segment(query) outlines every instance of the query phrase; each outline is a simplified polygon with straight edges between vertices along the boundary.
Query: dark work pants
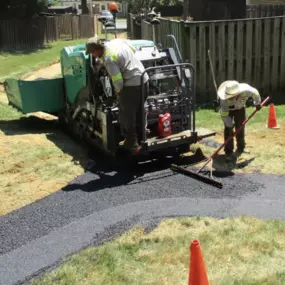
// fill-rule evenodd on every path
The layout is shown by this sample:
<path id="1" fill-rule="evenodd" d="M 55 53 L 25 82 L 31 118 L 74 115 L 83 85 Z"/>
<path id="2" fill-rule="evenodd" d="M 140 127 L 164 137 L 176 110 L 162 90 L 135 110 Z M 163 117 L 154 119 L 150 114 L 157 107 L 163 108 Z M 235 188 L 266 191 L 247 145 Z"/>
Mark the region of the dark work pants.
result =
<path id="1" fill-rule="evenodd" d="M 125 139 L 131 144 L 136 143 L 141 137 L 138 131 L 140 128 L 142 122 L 141 97 L 142 95 L 141 90 L 141 86 L 125 86 L 121 91 L 119 95 L 120 121 L 121 132 Z M 144 88 L 147 88 L 147 84 L 145 84 Z M 138 137 L 139 134 L 139 138 Z"/>
<path id="2" fill-rule="evenodd" d="M 236 131 L 242 124 L 246 117 L 246 113 L 245 108 L 243 108 L 239 110 L 233 110 L 229 112 L 229 116 L 234 119 L 235 129 Z M 236 138 L 237 142 L 237 148 L 239 151 L 243 151 L 245 147 L 245 131 L 244 126 L 241 131 L 237 134 Z M 233 153 L 234 149 L 234 142 L 232 138 L 225 147 L 224 149 L 226 154 L 230 154 Z M 233 133 L 233 129 L 231 128 L 225 127 L 224 130 L 224 140 L 226 141 Z"/>

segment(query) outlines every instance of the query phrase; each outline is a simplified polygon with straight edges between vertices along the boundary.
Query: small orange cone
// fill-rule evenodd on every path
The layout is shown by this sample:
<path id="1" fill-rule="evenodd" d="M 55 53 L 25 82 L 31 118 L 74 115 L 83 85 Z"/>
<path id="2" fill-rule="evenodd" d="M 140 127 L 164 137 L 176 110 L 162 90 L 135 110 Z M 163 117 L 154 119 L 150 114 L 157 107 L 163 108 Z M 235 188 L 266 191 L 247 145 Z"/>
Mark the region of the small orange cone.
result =
<path id="1" fill-rule="evenodd" d="M 269 117 L 268 116 L 267 128 L 274 129 L 279 129 L 280 127 L 278 126 L 275 110 L 274 104 L 270 104 Z"/>
<path id="2" fill-rule="evenodd" d="M 209 283 L 207 275 L 203 257 L 202 252 L 200 245 L 200 242 L 197 240 L 193 240 L 190 247 L 190 265 L 189 280 L 188 285 L 209 285 Z"/>

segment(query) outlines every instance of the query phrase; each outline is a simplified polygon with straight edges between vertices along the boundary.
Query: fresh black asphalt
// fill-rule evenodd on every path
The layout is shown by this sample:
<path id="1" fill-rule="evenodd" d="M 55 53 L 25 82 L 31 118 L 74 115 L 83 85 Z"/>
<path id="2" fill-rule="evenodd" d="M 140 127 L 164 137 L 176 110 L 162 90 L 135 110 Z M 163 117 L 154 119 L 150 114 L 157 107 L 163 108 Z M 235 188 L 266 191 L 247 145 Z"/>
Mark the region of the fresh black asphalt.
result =
<path id="1" fill-rule="evenodd" d="M 115 171 L 103 164 L 95 165 L 90 171 L 74 180 L 61 191 L 0 218 L 0 285 L 21 284 L 45 269 L 55 265 L 64 257 L 92 244 L 97 244 L 104 239 L 109 238 L 130 228 L 135 224 L 142 223 L 151 224 L 155 221 L 165 217 L 184 216 L 210 216 L 220 218 L 231 216 L 247 215 L 267 219 L 285 219 L 284 195 L 285 176 L 270 176 L 257 174 L 243 175 L 233 175 L 220 178 L 224 185 L 223 189 L 219 189 L 179 174 L 175 174 L 167 168 L 167 162 L 160 162 L 159 165 L 155 164 L 142 166 L 140 172 L 144 174 L 134 178 L 129 172 L 121 170 Z"/>

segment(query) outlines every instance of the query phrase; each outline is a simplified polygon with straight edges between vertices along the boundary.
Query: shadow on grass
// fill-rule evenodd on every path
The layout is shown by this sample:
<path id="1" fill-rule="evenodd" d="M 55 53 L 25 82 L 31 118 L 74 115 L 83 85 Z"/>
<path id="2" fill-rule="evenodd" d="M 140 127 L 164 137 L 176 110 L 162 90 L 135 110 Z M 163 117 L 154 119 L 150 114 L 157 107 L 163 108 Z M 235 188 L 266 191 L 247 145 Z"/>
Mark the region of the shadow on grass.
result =
<path id="1" fill-rule="evenodd" d="M 27 55 L 40 51 L 44 51 L 52 49 L 56 43 L 57 42 L 52 42 L 54 43 L 41 43 L 36 47 L 30 47 L 28 48 L 23 46 L 19 48 L 15 49 L 7 48 L 6 49 L 4 48 L 0 49 L 0 56 L 2 52 L 4 57 L 6 56 L 17 55 L 19 54 L 22 55 Z M 66 42 L 66 46 L 68 46 L 68 43 L 71 41 L 75 41 L 70 38 L 63 38 L 59 41 L 63 41 Z"/>
<path id="2" fill-rule="evenodd" d="M 0 130 L 7 136 L 35 134 L 44 134 L 49 141 L 50 141 L 65 153 L 70 155 L 73 158 L 71 162 L 78 163 L 85 169 L 89 168 L 89 164 L 86 158 L 83 154 L 86 150 L 81 146 L 71 139 L 61 130 L 57 120 L 50 120 L 42 119 L 33 115 L 28 117 L 23 117 L 19 119 L 9 120 L 0 120 Z"/>
<path id="3" fill-rule="evenodd" d="M 16 135 L 35 134 L 42 134 L 51 132 L 57 129 L 57 121 L 53 120 L 47 120 L 39 118 L 35 116 L 31 116 L 27 117 L 23 117 L 19 119 L 11 120 L 0 120 L 0 129 L 5 135 L 10 136 Z"/>
<path id="4" fill-rule="evenodd" d="M 35 116 L 30 116 L 14 120 L 4 121 L 0 121 L 0 130 L 7 136 L 31 134 L 45 134 L 47 138 L 65 153 L 69 154 L 73 158 L 73 162 L 79 163 L 83 169 L 97 175 L 98 179 L 90 181 L 83 185 L 77 184 L 68 185 L 62 190 L 67 191 L 80 190 L 88 192 L 130 184 L 136 184 L 150 180 L 161 179 L 165 176 L 176 175 L 175 173 L 164 173 L 160 171 L 170 169 L 171 164 L 181 165 L 189 165 L 189 169 L 199 169 L 192 165 L 200 162 L 206 158 L 199 147 L 194 155 L 181 157 L 160 157 L 134 165 L 129 163 L 125 156 L 120 157 L 115 162 L 110 160 L 104 153 L 84 144 L 80 143 L 61 130 L 57 120 L 48 120 L 39 118 Z M 244 168 L 250 164 L 256 158 L 240 161 L 234 160 L 229 163 L 226 162 L 225 155 L 217 155 L 213 162 L 213 176 L 220 178 L 226 178 L 234 175 L 234 170 Z M 218 148 L 220 144 L 213 140 L 206 139 L 204 143 L 214 149 Z M 93 167 L 89 167 L 91 159 Z M 146 175 L 152 173 L 151 178 Z M 88 158 L 90 159 L 87 164 Z"/>
<path id="5" fill-rule="evenodd" d="M 109 164 L 108 162 L 98 159 L 96 165 L 88 171 L 97 175 L 99 179 L 94 179 L 88 182 L 83 184 L 75 183 L 68 185 L 61 190 L 66 191 L 74 191 L 78 190 L 86 192 L 90 192 L 102 190 L 106 188 L 111 188 L 126 185 L 131 185 L 138 184 L 161 179 L 171 176 L 177 175 L 176 173 L 166 172 L 161 171 L 169 169 L 172 163 L 175 163 L 177 165 L 182 165 L 191 164 L 201 159 L 194 155 L 193 156 L 185 157 L 178 159 L 172 157 L 168 158 L 163 158 L 156 160 L 148 161 L 144 163 L 131 167 L 132 166 L 124 164 L 118 165 L 120 164 L 119 160 L 116 165 Z"/>
<path id="6" fill-rule="evenodd" d="M 101 152 L 84 144 L 78 142 L 62 131 L 56 119 L 52 120 L 41 119 L 35 116 L 29 116 L 14 120 L 4 121 L 0 121 L 0 130 L 7 136 L 31 134 L 45 134 L 48 140 L 54 144 L 65 153 L 69 154 L 73 159 L 73 163 L 79 163 L 84 170 L 94 174 L 99 177 L 84 184 L 73 183 L 63 188 L 63 191 L 72 191 L 79 190 L 89 192 L 125 185 L 143 183 L 154 180 L 161 179 L 170 175 L 178 175 L 175 173 L 162 171 L 171 168 L 171 164 L 181 165 L 187 165 L 191 169 L 198 169 L 191 165 L 198 163 L 206 158 L 199 147 L 194 155 L 181 157 L 160 157 L 134 165 L 129 163 L 125 156 L 119 157 L 117 161 L 112 161 Z M 238 162 L 235 160 L 230 163 L 226 163 L 225 155 L 218 155 L 213 162 L 213 174 L 215 177 L 222 178 L 233 176 L 235 169 L 241 169 L 249 165 L 255 158 Z M 214 141 L 207 139 L 204 143 L 215 149 L 221 145 Z M 90 160 L 92 160 L 92 167 L 90 167 Z"/>
<path id="7" fill-rule="evenodd" d="M 66 134 L 61 130 L 57 120 L 47 120 L 39 118 L 35 116 L 29 116 L 14 120 L 0 121 L 0 130 L 7 136 L 31 134 L 43 134 L 54 144 L 65 153 L 69 154 L 73 158 L 73 162 L 79 163 L 84 170 L 96 175 L 98 179 L 93 180 L 82 185 L 74 183 L 63 188 L 63 191 L 70 191 L 79 190 L 88 192 L 101 190 L 105 188 L 110 188 L 130 184 L 144 183 L 153 180 L 161 179 L 170 175 L 178 175 L 171 172 L 163 173 L 162 170 L 166 170 L 170 168 L 171 164 L 182 165 L 187 165 L 199 162 L 205 158 L 202 153 L 197 153 L 191 156 L 177 157 L 159 157 L 155 159 L 145 161 L 135 165 L 129 163 L 125 156 L 121 156 L 115 162 L 111 160 L 103 153 L 78 142 Z M 90 167 L 90 160 L 92 160 L 92 167 Z M 153 175 L 146 175 L 151 173 Z"/>
<path id="8" fill-rule="evenodd" d="M 4 48 L 0 50 L 0 56 L 2 52 L 4 55 L 2 56 L 6 56 L 5 54 L 7 54 L 7 56 L 15 55 L 28 55 L 32 53 L 34 53 L 38 51 L 50 50 L 52 47 L 52 45 L 50 44 L 42 44 L 37 47 L 29 48 L 22 47 L 24 48 L 10 49 L 12 48 L 6 49 Z"/>
<path id="9" fill-rule="evenodd" d="M 231 176 L 235 175 L 233 171 L 237 169 L 242 169 L 246 167 L 256 159 L 254 158 L 252 158 L 238 162 L 237 159 L 237 158 L 232 159 L 232 161 L 228 162 L 227 163 L 226 158 L 224 154 L 220 155 L 219 155 L 214 159 L 213 164 L 213 174 L 214 176 L 222 178 Z"/>
<path id="10" fill-rule="evenodd" d="M 233 171 L 238 169 L 242 169 L 246 167 L 255 160 L 255 157 L 241 161 L 238 161 L 238 157 L 237 156 L 233 156 L 232 160 L 229 162 L 226 161 L 226 157 L 225 154 L 218 154 L 213 160 L 212 170 L 212 174 L 216 177 L 222 178 L 229 177 L 234 175 Z M 200 143 L 204 145 L 213 149 L 212 154 L 217 149 L 222 146 L 222 144 L 212 139 L 205 139 L 200 142 Z M 209 172 L 209 171 L 210 164 L 206 167 L 208 170 L 204 172 L 210 173 Z M 202 163 L 198 166 L 202 167 Z M 220 152 L 221 153 L 223 152 L 223 148 Z M 197 168 L 198 171 L 198 167 Z"/>

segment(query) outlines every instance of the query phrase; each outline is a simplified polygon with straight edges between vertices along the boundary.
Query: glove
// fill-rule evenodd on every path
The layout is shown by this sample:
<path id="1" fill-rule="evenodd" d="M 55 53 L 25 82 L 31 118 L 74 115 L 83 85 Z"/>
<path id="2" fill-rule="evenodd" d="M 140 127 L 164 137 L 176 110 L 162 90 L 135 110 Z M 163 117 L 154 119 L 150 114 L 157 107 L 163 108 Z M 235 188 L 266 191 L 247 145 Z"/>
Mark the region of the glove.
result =
<path id="1" fill-rule="evenodd" d="M 256 105 L 256 109 L 257 111 L 261 110 L 262 106 L 261 108 L 261 104 L 257 104 L 259 105 Z"/>
<path id="2" fill-rule="evenodd" d="M 224 123 L 227 128 L 233 128 L 233 122 L 231 117 L 223 117 L 223 119 Z"/>

